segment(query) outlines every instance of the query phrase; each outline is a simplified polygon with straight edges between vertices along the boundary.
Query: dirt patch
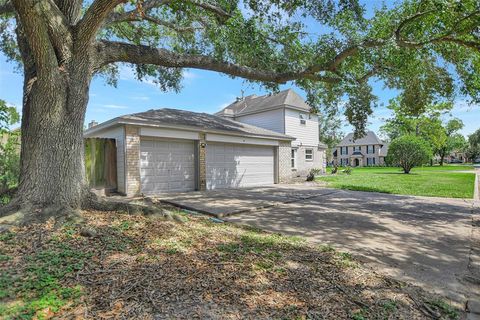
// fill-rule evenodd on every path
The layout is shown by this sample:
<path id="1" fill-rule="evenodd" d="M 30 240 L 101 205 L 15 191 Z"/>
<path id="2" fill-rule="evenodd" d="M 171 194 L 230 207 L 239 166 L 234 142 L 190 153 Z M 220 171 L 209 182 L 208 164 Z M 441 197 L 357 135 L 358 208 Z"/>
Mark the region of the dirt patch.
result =
<path id="1" fill-rule="evenodd" d="M 83 214 L 86 225 L 79 227 L 68 224 L 57 230 L 49 223 L 14 229 L 0 236 L 0 264 L 2 276 L 0 280 L 0 314 L 2 318 L 33 317 L 85 318 L 106 319 L 139 318 L 143 319 L 166 318 L 190 319 L 194 318 L 225 319 L 256 318 L 371 319 L 398 318 L 402 319 L 455 318 L 459 314 L 437 296 L 429 294 L 419 289 L 377 274 L 365 268 L 347 253 L 337 252 L 328 246 L 314 246 L 297 237 L 288 237 L 225 223 L 217 223 L 206 217 L 176 212 L 171 220 L 135 215 L 89 211 Z"/>

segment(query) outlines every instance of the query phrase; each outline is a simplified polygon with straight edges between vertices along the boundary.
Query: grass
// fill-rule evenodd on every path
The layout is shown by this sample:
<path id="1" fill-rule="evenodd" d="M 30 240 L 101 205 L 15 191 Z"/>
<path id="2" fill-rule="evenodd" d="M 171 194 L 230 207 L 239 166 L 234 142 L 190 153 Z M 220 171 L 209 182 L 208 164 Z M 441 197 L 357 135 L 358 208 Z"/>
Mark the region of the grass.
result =
<path id="1" fill-rule="evenodd" d="M 186 219 L 182 222 L 144 216 L 90 211 L 82 213 L 86 226 L 65 225 L 58 230 L 51 223 L 20 228 L 0 234 L 0 319 L 18 319 L 83 318 L 102 319 L 125 318 L 146 319 L 163 318 L 188 319 L 195 317 L 231 319 L 246 318 L 259 318 L 299 319 L 327 317 L 333 319 L 424 319 L 421 308 L 410 297 L 427 304 L 446 319 L 454 319 L 458 312 L 438 296 L 380 275 L 363 266 L 349 252 L 339 252 L 331 245 L 313 245 L 300 238 L 265 232 L 256 228 L 242 227 L 227 223 L 215 223 L 205 216 L 180 214 Z M 82 228 L 88 228 L 95 231 L 95 237 L 80 236 Z"/>
<path id="2" fill-rule="evenodd" d="M 410 174 L 404 174 L 400 168 L 386 167 L 373 167 L 353 168 L 351 175 L 346 175 L 339 170 L 340 174 L 323 176 L 318 177 L 317 180 L 325 182 L 328 187 L 351 190 L 362 191 L 407 195 L 458 198 L 473 198 L 475 175 L 471 166 L 446 165 L 444 166 L 421 167 L 413 168 Z M 473 171 L 471 173 L 457 171 Z M 326 172 L 331 174 L 331 169 Z"/>
<path id="3" fill-rule="evenodd" d="M 62 285 L 61 282 L 69 275 L 83 268 L 86 260 L 91 255 L 87 252 L 79 252 L 58 238 L 54 237 L 46 243 L 45 247 L 25 257 L 24 262 L 21 269 L 13 269 L 3 270 L 0 279 L 0 298 L 2 302 L 0 306 L 0 316 L 4 319 L 29 319 L 33 318 L 42 319 L 49 318 L 66 306 L 78 300 L 82 294 L 82 288 L 77 285 Z M 5 233 L 0 240 L 6 245 L 12 244 L 15 237 L 14 233 Z"/>

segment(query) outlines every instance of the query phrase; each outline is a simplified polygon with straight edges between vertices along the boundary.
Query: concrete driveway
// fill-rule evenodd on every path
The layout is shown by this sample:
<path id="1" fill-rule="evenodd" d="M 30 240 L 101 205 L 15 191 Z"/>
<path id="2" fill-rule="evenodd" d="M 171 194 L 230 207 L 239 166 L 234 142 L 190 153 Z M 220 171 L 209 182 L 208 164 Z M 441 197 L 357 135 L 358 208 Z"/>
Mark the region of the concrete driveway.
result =
<path id="1" fill-rule="evenodd" d="M 192 209 L 219 215 L 229 215 L 223 219 L 232 222 L 255 226 L 269 231 L 305 237 L 311 241 L 320 244 L 330 244 L 340 250 L 349 251 L 370 266 L 393 277 L 419 285 L 430 291 L 434 291 L 460 303 L 473 299 L 480 299 L 478 283 L 473 285 L 471 281 L 480 278 L 473 266 L 478 266 L 478 247 L 480 246 L 479 223 L 473 221 L 479 215 L 478 206 L 469 200 L 416 197 L 338 190 L 301 185 L 297 186 L 289 185 L 252 189 L 232 190 L 174 195 L 163 199 L 175 204 Z M 241 213 L 233 215 L 229 213 Z"/>

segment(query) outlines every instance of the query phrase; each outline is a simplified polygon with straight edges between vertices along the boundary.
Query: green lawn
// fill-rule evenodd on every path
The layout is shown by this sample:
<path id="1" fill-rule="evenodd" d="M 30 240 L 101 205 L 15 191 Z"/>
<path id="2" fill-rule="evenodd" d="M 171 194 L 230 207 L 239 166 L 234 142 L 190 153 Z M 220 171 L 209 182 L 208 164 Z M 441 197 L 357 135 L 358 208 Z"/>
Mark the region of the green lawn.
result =
<path id="1" fill-rule="evenodd" d="M 318 177 L 317 180 L 326 182 L 328 187 L 343 189 L 386 193 L 407 195 L 428 196 L 458 198 L 473 198 L 475 175 L 472 166 L 446 165 L 442 167 L 438 166 L 414 168 L 410 174 L 403 174 L 400 168 L 383 167 L 353 168 L 351 175 L 345 175 L 340 167 L 338 175 L 331 175 L 331 168 L 329 168 L 327 176 Z M 460 171 L 471 171 L 471 173 L 465 172 L 457 172 Z"/>

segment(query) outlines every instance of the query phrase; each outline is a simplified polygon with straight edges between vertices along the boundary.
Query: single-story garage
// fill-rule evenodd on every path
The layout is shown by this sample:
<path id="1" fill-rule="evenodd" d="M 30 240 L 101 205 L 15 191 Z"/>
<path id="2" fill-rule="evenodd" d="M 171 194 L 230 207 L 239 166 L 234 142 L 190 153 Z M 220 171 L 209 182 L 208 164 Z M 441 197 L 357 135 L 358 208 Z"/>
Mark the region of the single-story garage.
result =
<path id="1" fill-rule="evenodd" d="M 272 131 L 205 113 L 198 113 L 173 109 L 160 109 L 118 117 L 98 125 L 91 126 L 85 131 L 84 138 L 106 138 L 115 139 L 116 144 L 117 188 L 118 192 L 131 196 L 140 194 L 151 195 L 167 192 L 177 192 L 267 185 L 286 181 L 290 176 L 290 154 L 292 137 Z"/>

